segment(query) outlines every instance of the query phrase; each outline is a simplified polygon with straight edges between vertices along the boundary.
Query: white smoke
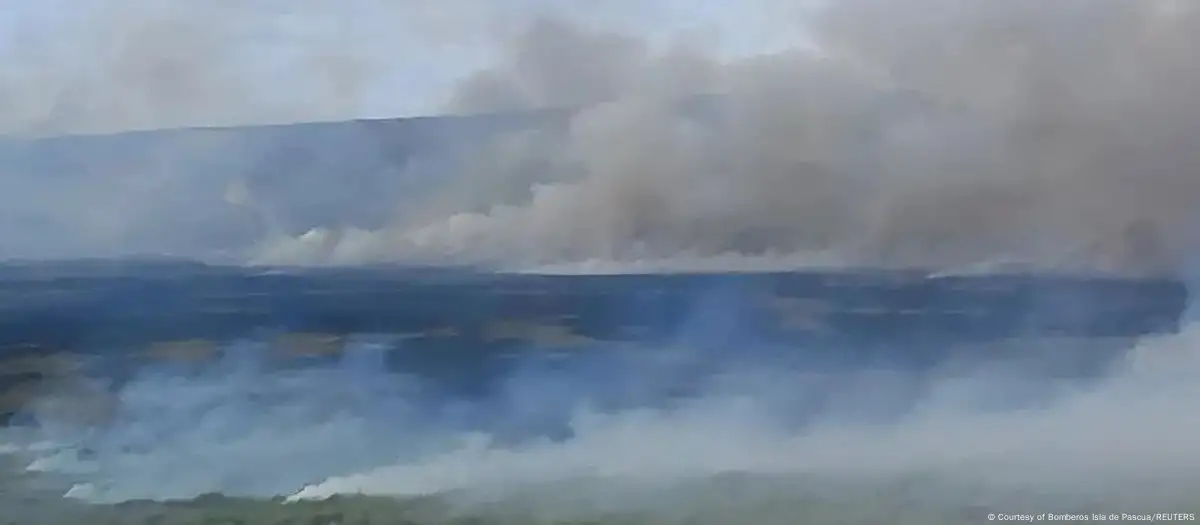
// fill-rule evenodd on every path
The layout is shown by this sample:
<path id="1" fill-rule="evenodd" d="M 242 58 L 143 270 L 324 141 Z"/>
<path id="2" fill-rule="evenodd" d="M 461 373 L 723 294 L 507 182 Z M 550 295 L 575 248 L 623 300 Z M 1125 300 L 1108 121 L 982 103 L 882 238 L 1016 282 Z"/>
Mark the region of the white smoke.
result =
<path id="1" fill-rule="evenodd" d="M 432 8 L 420 1 L 328 0 L 227 2 L 58 0 L 34 4 L 4 0 L 0 14 L 0 48 L 0 151 L 1 258 L 117 256 L 140 253 L 161 253 L 244 262 L 252 239 L 298 233 L 286 210 L 319 208 L 325 229 L 341 229 L 363 208 L 401 208 L 414 188 L 386 181 L 409 169 L 396 165 L 369 176 L 380 185 L 347 181 L 334 198 L 328 188 L 339 184 L 335 167 L 318 183 L 281 165 L 268 183 L 253 179 L 259 165 L 282 160 L 260 133 L 221 132 L 137 135 L 110 141 L 64 140 L 54 147 L 18 140 L 30 136 L 105 133 L 144 129 L 229 126 L 431 114 L 460 77 L 490 61 L 494 42 L 519 32 L 533 16 L 549 14 L 643 34 L 685 32 L 711 24 L 767 26 L 754 8 L 730 8 L 722 2 L 687 3 L 615 1 L 582 9 L 562 3 L 531 0 L 498 4 L 476 0 L 450 0 Z M 312 146 L 316 157 L 365 156 L 363 145 L 380 139 L 367 132 L 336 133 Z M 235 203 L 221 197 L 226 188 L 239 183 L 251 190 Z M 432 180 L 450 183 L 453 174 L 438 172 Z M 371 209 L 369 213 L 386 216 L 391 209 Z M 284 152 L 284 165 L 297 152 Z"/>
<path id="2" fill-rule="evenodd" d="M 336 494 L 425 495 L 457 490 L 492 491 L 588 478 L 667 484 L 731 473 L 814 476 L 818 479 L 876 481 L 920 475 L 988 487 L 999 492 L 1018 490 L 1073 496 L 1120 492 L 1128 496 L 1153 496 L 1153 491 L 1172 484 L 1180 491 L 1195 491 L 1200 419 L 1188 414 L 1187 406 L 1200 394 L 1193 382 L 1197 362 L 1194 328 L 1179 335 L 1146 339 L 1133 349 L 1114 377 L 1094 387 L 1061 394 L 1038 409 L 986 412 L 962 408 L 1004 392 L 990 389 L 1006 383 L 1013 393 L 1027 387 L 1017 380 L 997 378 L 992 370 L 974 377 L 948 378 L 933 382 L 913 413 L 897 421 L 877 424 L 838 421 L 852 413 L 856 396 L 860 409 L 868 398 L 882 399 L 897 393 L 900 377 L 868 376 L 860 383 L 827 384 L 843 398 L 842 413 L 831 409 L 820 422 L 801 431 L 787 429 L 760 411 L 772 396 L 743 388 L 699 399 L 683 408 L 665 412 L 650 410 L 582 416 L 575 420 L 577 437 L 567 442 L 537 444 L 516 448 L 472 442 L 457 450 L 351 476 L 335 478 L 299 491 L 294 498 L 321 498 Z M 792 377 L 791 385 L 803 391 L 803 381 Z M 1148 483 L 1144 494 L 1135 487 Z"/>
<path id="3" fill-rule="evenodd" d="M 974 504 L 1032 506 L 1042 497 L 1065 511 L 1104 501 L 1118 511 L 1187 504 L 1200 489 L 1200 420 L 1191 408 L 1198 395 L 1195 325 L 1178 334 L 1147 337 L 1129 346 L 1105 376 L 1089 382 L 1050 377 L 1042 367 L 1070 345 L 1084 345 L 1100 356 L 1128 341 L 1019 339 L 1006 344 L 1036 348 L 1027 367 L 1001 363 L 935 371 L 871 370 L 832 374 L 787 369 L 763 370 L 732 363 L 700 394 L 668 407 L 637 396 L 624 408 L 600 409 L 587 386 L 598 379 L 587 368 L 520 373 L 507 378 L 507 389 L 485 399 L 452 401 L 423 397 L 418 384 L 380 371 L 383 348 L 367 341 L 353 343 L 342 366 L 270 374 L 245 358 L 255 350 L 245 345 L 229 348 L 227 358 L 196 375 L 149 369 L 117 392 L 119 405 L 108 425 L 84 431 L 49 420 L 26 441 L 66 443 L 67 447 L 19 452 L 18 456 L 36 459 L 29 468 L 78 481 L 70 496 L 104 501 L 187 498 L 210 492 L 305 499 L 352 493 L 392 496 L 441 495 L 466 506 L 528 497 L 539 508 L 572 514 L 623 511 L 684 512 L 711 504 L 701 487 L 710 480 L 732 475 L 746 480 L 735 500 L 754 501 L 761 480 L 792 498 L 823 497 L 819 486 L 841 486 L 840 498 L 868 497 L 872 490 L 915 490 L 928 503 L 947 510 Z M 566 439 L 538 438 L 537 414 L 567 421 L 572 430 Z M 663 376 L 628 362 L 621 375 L 661 382 Z M 501 427 L 471 426 L 469 414 L 489 414 Z M 515 441 L 503 434 L 502 426 L 523 428 L 529 438 Z M 1005 353 L 993 343 L 960 351 Z M 892 352 L 920 351 L 897 346 Z"/>
<path id="4" fill-rule="evenodd" d="M 284 187 L 244 179 L 260 152 L 231 133 L 177 150 L 152 143 L 114 164 L 112 151 L 94 153 L 103 170 L 56 184 L 54 165 L 0 164 L 11 227 L 2 255 L 97 255 L 158 251 L 193 255 L 233 254 L 242 262 L 278 264 L 348 264 L 368 262 L 469 263 L 527 271 L 671 269 L 794 268 L 812 260 L 864 265 L 933 266 L 945 271 L 1000 262 L 1057 269 L 1132 272 L 1176 271 L 1191 251 L 1198 194 L 1195 93 L 1196 7 L 1187 2 L 1068 1 L 1048 5 L 1032 1 L 852 0 L 833 2 L 753 2 L 738 8 L 706 3 L 690 10 L 669 2 L 605 4 L 589 17 L 558 4 L 529 1 L 505 8 L 464 0 L 434 11 L 411 2 L 300 3 L 190 3 L 123 0 L 121 7 L 80 0 L 47 21 L 27 15 L 20 35 L 0 48 L 7 60 L 0 70 L 1 128 L 20 135 L 338 119 L 411 113 L 441 97 L 452 112 L 513 111 L 566 105 L 583 107 L 564 125 L 504 133 L 482 146 L 459 148 L 376 174 L 388 180 L 421 170 L 420 184 L 372 184 L 357 192 L 278 173 Z M 320 209 L 321 223 L 307 236 L 285 220 L 288 207 Z M 362 130 L 315 145 L 335 156 L 374 139 Z M 745 57 L 751 39 L 773 52 Z M 391 221 L 354 222 L 363 209 Z M 250 189 L 230 201 L 225 189 L 239 184 Z M 332 163 L 326 180 L 340 180 Z"/>
<path id="5" fill-rule="evenodd" d="M 344 244 L 284 239 L 269 244 L 258 263 L 342 263 L 375 261 L 470 262 L 516 269 L 580 266 L 595 260 L 639 268 L 712 257 L 773 261 L 756 266 L 793 267 L 796 260 L 836 258 L 848 264 L 957 267 L 1006 259 L 1044 268 L 1154 273 L 1176 271 L 1190 252 L 1199 186 L 1194 93 L 1197 77 L 1188 65 L 1197 47 L 1197 9 L 1179 3 L 1168 13 L 1157 2 L 1003 2 L 975 0 L 969 2 L 848 0 L 818 10 L 808 25 L 821 52 L 804 47 L 756 58 L 721 60 L 688 46 L 662 48 L 628 36 L 543 18 L 509 43 L 501 63 L 466 79 L 451 97 L 451 109 L 489 111 L 583 105 L 564 132 L 545 134 L 535 147 L 480 151 L 466 180 L 481 181 L 476 192 L 437 193 L 416 213 L 370 235 L 356 231 Z M 680 98 L 719 92 L 699 110 L 680 110 Z"/>

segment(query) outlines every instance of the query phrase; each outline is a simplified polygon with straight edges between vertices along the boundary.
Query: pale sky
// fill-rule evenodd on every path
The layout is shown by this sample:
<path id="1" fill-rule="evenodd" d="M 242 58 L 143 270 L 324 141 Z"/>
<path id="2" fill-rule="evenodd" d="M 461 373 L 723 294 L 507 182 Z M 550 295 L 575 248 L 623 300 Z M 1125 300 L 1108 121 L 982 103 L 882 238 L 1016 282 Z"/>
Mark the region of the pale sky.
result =
<path id="1" fill-rule="evenodd" d="M 503 34 L 513 32 L 536 13 L 551 12 L 594 26 L 615 28 L 661 41 L 687 34 L 725 55 L 745 55 L 778 48 L 797 40 L 798 31 L 779 4 L 787 4 L 791 13 L 800 1 L 756 0 L 733 2 L 726 0 L 323 0 L 209 0 L 202 4 L 187 0 L 0 0 L 0 50 L 34 61 L 47 42 L 64 42 L 83 28 L 95 32 L 99 23 L 79 15 L 86 9 L 98 9 L 108 21 L 121 19 L 125 9 L 136 17 L 150 5 L 159 10 L 217 13 L 215 20 L 239 19 L 241 40 L 224 44 L 237 49 L 240 59 L 250 61 L 266 80 L 293 87 L 306 83 L 296 72 L 273 72 L 272 68 L 297 51 L 322 45 L 365 62 L 369 79 L 356 89 L 363 94 L 354 111 L 360 116 L 398 116 L 435 112 L 456 79 L 489 63 L 490 53 Z"/>

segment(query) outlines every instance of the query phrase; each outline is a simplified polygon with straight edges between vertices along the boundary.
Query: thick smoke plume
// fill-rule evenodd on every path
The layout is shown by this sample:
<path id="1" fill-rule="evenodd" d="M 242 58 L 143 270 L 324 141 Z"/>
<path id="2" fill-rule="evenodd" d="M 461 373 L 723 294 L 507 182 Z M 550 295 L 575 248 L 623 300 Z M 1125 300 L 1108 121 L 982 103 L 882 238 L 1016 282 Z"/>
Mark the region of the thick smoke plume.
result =
<path id="1" fill-rule="evenodd" d="M 290 7 L 272 2 L 192 4 L 125 0 L 120 6 L 79 0 L 49 22 L 26 15 L 2 49 L 0 129 L 20 136 L 169 127 L 328 120 L 418 112 L 443 98 L 442 112 L 469 113 L 576 107 L 570 119 L 494 136 L 487 144 L 418 153 L 410 163 L 377 173 L 377 180 L 411 177 L 419 183 L 315 183 L 280 172 L 272 184 L 246 179 L 259 154 L 250 144 L 214 139 L 178 152 L 147 148 L 137 168 L 61 183 L 44 167 L 29 181 L 25 165 L 3 164 L 7 222 L 4 258 L 162 252 L 256 263 L 331 264 L 390 262 L 481 264 L 510 269 L 567 272 L 796 267 L 817 264 L 931 266 L 946 270 L 1014 264 L 1047 268 L 1156 273 L 1180 270 L 1194 244 L 1200 163 L 1195 102 L 1198 8 L 1187 2 L 1066 1 L 1050 5 L 1033 1 L 851 0 L 832 2 L 757 2 L 713 12 L 740 21 L 680 34 L 648 19 L 682 19 L 693 12 L 670 3 L 610 3 L 586 13 L 532 0 L 506 9 L 466 0 L 433 11 L 418 4 L 358 0 L 340 8 L 315 0 Z M 743 36 L 780 19 L 792 19 L 791 46 L 747 57 Z M 323 152 L 350 151 L 370 140 L 364 131 L 321 142 Z M 286 210 L 317 208 L 319 221 L 285 221 Z"/>
<path id="2" fill-rule="evenodd" d="M 720 60 L 693 46 L 655 46 L 633 37 L 542 18 L 508 43 L 501 63 L 468 77 L 451 96 L 450 109 L 463 112 L 513 111 L 550 107 L 583 107 L 564 128 L 503 137 L 464 164 L 468 184 L 458 183 L 381 231 L 314 231 L 302 238 L 269 246 L 260 262 L 455 261 L 576 272 L 607 263 L 613 267 L 702 267 L 707 259 L 775 261 L 775 266 L 793 266 L 797 261 L 952 268 L 992 263 L 1123 272 L 1177 271 L 1188 256 L 1196 222 L 1193 204 L 1200 196 L 1197 76 L 1190 64 L 1199 47 L 1200 10 L 1188 3 L 1101 1 L 1042 2 L 848 0 L 830 3 L 806 20 L 816 45 L 746 59 Z"/>

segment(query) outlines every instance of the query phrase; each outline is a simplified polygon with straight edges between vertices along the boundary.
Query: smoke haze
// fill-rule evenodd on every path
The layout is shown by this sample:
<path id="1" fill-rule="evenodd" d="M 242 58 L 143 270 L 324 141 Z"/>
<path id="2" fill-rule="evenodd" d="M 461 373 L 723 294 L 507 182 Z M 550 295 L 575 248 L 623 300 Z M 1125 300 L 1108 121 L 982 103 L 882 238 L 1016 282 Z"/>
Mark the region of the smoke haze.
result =
<path id="1" fill-rule="evenodd" d="M 822 2 L 609 2 L 575 10 L 554 2 L 399 2 L 156 2 L 53 2 L 66 16 L 15 7 L 25 23 L 0 45 L 0 130 L 19 137 L 193 126 L 240 125 L 431 113 L 471 114 L 567 108 L 530 124 L 490 131 L 445 148 L 423 145 L 399 165 L 348 178 L 360 155 L 385 159 L 367 125 L 318 136 L 319 153 L 283 152 L 294 163 L 262 175 L 263 152 L 234 133 L 206 130 L 184 146 L 153 142 L 87 153 L 101 168 L 75 178 L 53 158 L 26 159 L 26 141 L 0 149 L 0 258 L 167 253 L 246 264 L 339 265 L 382 262 L 479 265 L 506 270 L 561 273 L 765 270 L 836 266 L 924 266 L 950 273 L 1013 267 L 1128 273 L 1187 273 L 1193 261 L 1200 187 L 1200 78 L 1200 6 L 1192 2 L 1097 0 L 841 0 Z M 1196 326 L 1178 333 L 1127 341 L 1010 341 L 1014 345 L 1045 345 L 1045 359 L 1066 344 L 1128 348 L 1128 356 L 1097 382 L 1048 387 L 1037 362 L 1015 371 L 993 366 L 928 374 L 870 370 L 841 377 L 733 366 L 686 403 L 662 408 L 634 395 L 615 410 L 595 410 L 592 395 L 614 386 L 584 370 L 514 374 L 503 395 L 460 406 L 429 406 L 415 387 L 379 372 L 377 346 L 364 338 L 342 366 L 275 376 L 237 358 L 258 352 L 253 341 L 228 348 L 229 359 L 193 374 L 147 369 L 116 392 L 122 405 L 110 426 L 81 430 L 47 418 L 35 437 L 60 447 L 51 451 L 22 449 L 32 468 L 79 480 L 70 495 L 105 500 L 190 497 L 210 491 L 309 498 L 350 491 L 405 496 L 455 490 L 472 503 L 506 490 L 570 489 L 567 480 L 601 481 L 584 492 L 592 509 L 679 509 L 666 488 L 729 474 L 788 478 L 848 483 L 899 483 L 938 503 L 1011 499 L 1022 513 L 1035 496 L 1084 511 L 1122 512 L 1117 503 L 1194 502 L 1200 469 Z M 536 434 L 545 419 L 566 423 L 566 437 L 512 442 L 503 430 L 462 423 L 485 413 Z M 624 363 L 614 376 L 660 379 L 649 365 Z M 713 499 L 684 491 L 674 496 L 697 506 Z M 789 409 L 821 406 L 798 424 Z M 634 496 L 617 485 L 656 488 Z M 717 318 L 737 318 L 715 301 Z"/>
<path id="2" fill-rule="evenodd" d="M 213 140 L 185 152 L 152 150 L 162 158 L 133 173 L 93 177 L 65 186 L 45 177 L 6 177 L 7 195 L 19 195 L 9 255 L 162 252 L 271 264 L 348 264 L 372 262 L 479 264 L 511 270 L 556 271 L 782 268 L 818 263 L 934 267 L 950 270 L 1008 264 L 1139 273 L 1178 272 L 1189 259 L 1200 187 L 1196 92 L 1197 8 L 1182 2 L 1073 1 L 1056 3 L 928 0 L 751 3 L 738 8 L 608 4 L 591 13 L 528 2 L 507 10 L 458 1 L 442 9 L 362 1 L 319 24 L 327 3 L 167 4 L 129 0 L 125 10 L 82 1 L 48 31 L 27 30 L 2 49 L 12 56 L 2 83 L 5 130 L 28 135 L 167 127 L 341 119 L 397 110 L 417 98 L 451 113 L 507 112 L 556 107 L 580 108 L 562 122 L 524 127 L 446 152 L 424 151 L 368 181 L 340 184 L 336 162 L 314 183 L 280 172 L 271 185 L 251 179 L 233 159 L 255 157 L 255 149 L 236 140 Z M 776 20 L 756 46 L 771 52 L 745 57 L 744 32 L 763 20 Z M 321 205 L 320 219 L 284 226 L 281 209 Z M 319 143 L 322 151 L 351 151 L 367 135 L 351 133 Z M 225 168 L 195 169 L 213 158 L 227 159 Z M 388 54 L 407 45 L 438 52 Z M 648 23 L 651 17 L 675 17 L 679 23 Z"/>
<path id="3" fill-rule="evenodd" d="M 264 368 L 265 342 L 248 340 L 225 347 L 223 359 L 182 372 L 172 364 L 145 368 L 114 392 L 116 402 L 105 425 L 82 428 L 42 406 L 32 413 L 42 424 L 29 436 L 0 435 L 28 469 L 73 481 L 72 497 L 104 501 L 189 498 L 208 493 L 309 498 L 361 493 L 391 496 L 440 495 L 465 508 L 528 501 L 543 513 L 582 517 L 627 512 L 704 518 L 699 523 L 726 523 L 732 507 L 786 524 L 810 511 L 810 498 L 849 502 L 836 514 L 843 517 L 866 497 L 880 514 L 916 508 L 979 513 L 979 506 L 1005 512 L 1137 512 L 1190 511 L 1199 485 L 1200 431 L 1192 406 L 1197 398 L 1195 325 L 1175 334 L 1131 340 L 1024 338 L 961 348 L 961 360 L 927 370 L 864 366 L 842 371 L 755 364 L 753 357 L 772 351 L 738 335 L 721 340 L 731 348 L 705 349 L 706 315 L 736 316 L 721 302 L 697 306 L 675 344 L 655 348 L 597 341 L 573 367 L 539 365 L 534 347 L 488 396 L 463 398 L 428 396 L 419 379 L 381 372 L 387 344 L 365 335 L 351 339 L 341 363 L 281 373 Z M 1075 347 L 1097 357 L 1125 349 L 1098 378 L 1055 376 L 1055 358 Z M 666 404 L 661 392 L 684 375 L 696 391 Z M 1006 354 L 1005 345 L 1037 348 L 1021 363 L 985 357 Z M 854 348 L 787 348 L 796 357 Z M 922 349 L 897 342 L 888 350 L 902 355 Z"/>
<path id="4" fill-rule="evenodd" d="M 563 130 L 471 159 L 481 172 L 452 199 L 441 194 L 417 216 L 373 232 L 348 232 L 341 240 L 264 261 L 350 262 L 368 260 L 464 261 L 523 269 L 574 263 L 701 260 L 728 255 L 779 260 L 784 267 L 802 256 L 847 264 L 958 267 L 1000 261 L 1068 269 L 1145 272 L 1177 271 L 1188 256 L 1200 186 L 1192 91 L 1197 77 L 1187 65 L 1196 47 L 1196 9 L 1149 2 L 1066 2 L 1051 7 L 1027 2 L 878 2 L 838 1 L 812 15 L 807 25 L 817 44 L 745 59 L 721 60 L 685 43 L 658 49 L 634 37 L 542 18 L 507 43 L 500 64 L 466 78 L 452 94 L 449 109 L 462 112 L 514 111 L 548 107 L 583 106 Z M 678 99 L 708 92 L 706 111 L 679 111 Z"/>

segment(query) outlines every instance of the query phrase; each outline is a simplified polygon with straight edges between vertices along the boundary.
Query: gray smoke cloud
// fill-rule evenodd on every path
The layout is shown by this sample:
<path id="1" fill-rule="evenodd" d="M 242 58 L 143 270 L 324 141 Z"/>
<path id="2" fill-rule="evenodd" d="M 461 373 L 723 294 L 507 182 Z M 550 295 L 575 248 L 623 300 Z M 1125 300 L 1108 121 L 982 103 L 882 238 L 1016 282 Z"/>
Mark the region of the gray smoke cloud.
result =
<path id="1" fill-rule="evenodd" d="M 1197 77 L 1188 65 L 1197 47 L 1197 9 L 1190 4 L 1154 2 L 967 2 L 850 0 L 829 3 L 806 19 L 815 45 L 749 59 L 720 60 L 697 46 L 653 46 L 631 35 L 587 28 L 559 20 L 541 19 L 507 43 L 501 62 L 464 80 L 449 99 L 450 110 L 472 112 L 584 105 L 562 132 L 551 133 L 519 150 L 481 151 L 472 165 L 492 166 L 476 176 L 480 194 L 457 188 L 455 198 L 432 199 L 436 208 L 386 229 L 343 236 L 340 242 L 271 246 L 261 261 L 351 262 L 369 260 L 471 261 L 522 268 L 554 266 L 565 272 L 607 262 L 610 268 L 696 267 L 706 260 L 767 259 L 788 267 L 800 260 L 951 268 L 1003 262 L 1058 268 L 1145 272 L 1176 271 L 1188 257 L 1195 221 L 1193 204 L 1200 193 L 1196 107 L 1191 98 Z M 678 98 L 716 92 L 707 111 L 679 112 Z M 315 231 L 308 238 L 328 239 L 335 232 Z M 508 179 L 510 190 L 492 193 Z"/>
<path id="2" fill-rule="evenodd" d="M 1054 3 L 936 0 L 805 2 L 760 1 L 742 5 L 611 2 L 586 11 L 558 3 L 527 1 L 505 7 L 469 0 L 438 4 L 360 0 L 338 8 L 329 2 L 171 3 L 125 0 L 119 9 L 97 2 L 76 2 L 52 23 L 30 23 L 2 48 L 0 129 L 20 135 L 335 119 L 410 112 L 439 98 L 446 113 L 477 113 L 566 106 L 581 108 L 563 122 L 501 134 L 483 144 L 437 152 L 359 180 L 338 173 L 357 153 L 310 178 L 282 166 L 266 182 L 248 177 L 261 151 L 233 135 L 190 143 L 180 151 L 150 145 L 125 164 L 107 150 L 94 153 L 96 164 L 117 167 L 66 182 L 18 162 L 4 164 L 5 256 L 165 252 L 267 264 L 347 264 L 377 262 L 483 264 L 506 269 L 563 272 L 788 268 L 817 264 L 916 265 L 955 271 L 1009 265 L 1130 272 L 1176 272 L 1190 259 L 1200 182 L 1194 93 L 1197 8 L 1186 2 L 1071 1 Z M 322 152 L 355 152 L 373 138 L 356 130 L 319 142 Z M 772 35 L 754 40 L 777 51 L 744 57 L 751 28 Z M 297 208 L 312 217 L 293 221 Z"/>
<path id="3" fill-rule="evenodd" d="M 489 62 L 492 43 L 518 33 L 537 12 L 645 33 L 678 29 L 645 22 L 652 18 L 674 20 L 698 7 L 727 13 L 719 1 L 682 6 L 666 1 L 651 4 L 621 0 L 587 8 L 542 0 L 498 3 L 462 0 L 437 3 L 373 0 L 277 2 L 181 2 L 66 0 L 34 4 L 5 0 L 0 16 L 0 124 L 0 238 L 0 258 L 104 256 L 155 252 L 244 262 L 244 248 L 260 237 L 301 233 L 314 224 L 333 228 L 355 223 L 356 210 L 383 217 L 401 203 L 410 186 L 397 189 L 391 180 L 412 170 L 402 165 L 342 184 L 335 167 L 320 175 L 300 174 L 294 166 L 280 166 L 269 176 L 257 178 L 256 168 L 298 155 L 271 150 L 274 139 L 259 132 L 157 133 L 109 141 L 63 141 L 54 147 L 23 143 L 19 138 L 199 126 L 230 126 L 431 114 L 456 78 Z M 353 128 L 305 144 L 325 158 L 383 156 L 390 152 L 363 151 L 378 136 Z M 714 18 L 708 13 L 680 26 L 703 25 Z M 454 175 L 440 170 L 435 179 L 448 182 Z M 314 209 L 316 218 L 292 219 Z"/>

